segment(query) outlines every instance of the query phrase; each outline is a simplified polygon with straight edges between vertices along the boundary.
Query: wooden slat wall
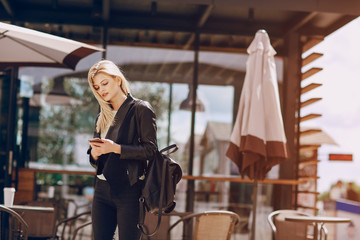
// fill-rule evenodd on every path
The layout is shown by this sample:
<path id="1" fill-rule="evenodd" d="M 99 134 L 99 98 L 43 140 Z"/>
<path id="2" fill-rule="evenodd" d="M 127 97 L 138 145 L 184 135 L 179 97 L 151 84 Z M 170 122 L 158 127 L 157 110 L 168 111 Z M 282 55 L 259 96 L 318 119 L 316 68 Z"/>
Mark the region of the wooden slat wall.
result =
<path id="1" fill-rule="evenodd" d="M 18 174 L 18 187 L 16 190 L 15 195 L 14 204 L 18 204 L 20 203 L 34 200 L 35 188 L 35 171 L 24 168 L 20 168 Z"/>

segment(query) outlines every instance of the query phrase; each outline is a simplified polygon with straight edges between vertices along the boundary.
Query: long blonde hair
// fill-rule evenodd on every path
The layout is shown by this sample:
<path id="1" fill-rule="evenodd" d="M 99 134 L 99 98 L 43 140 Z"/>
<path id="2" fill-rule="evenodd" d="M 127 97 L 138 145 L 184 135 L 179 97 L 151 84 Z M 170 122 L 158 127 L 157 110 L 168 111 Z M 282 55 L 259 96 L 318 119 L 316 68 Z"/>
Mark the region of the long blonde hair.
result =
<path id="1" fill-rule="evenodd" d="M 110 103 L 102 99 L 95 89 L 93 80 L 95 76 L 99 73 L 104 73 L 112 77 L 115 81 L 119 81 L 121 82 L 120 86 L 125 95 L 129 95 L 130 91 L 128 82 L 119 67 L 111 61 L 107 60 L 101 60 L 93 65 L 90 69 L 88 73 L 88 81 L 91 89 L 100 106 L 100 113 L 97 122 L 96 127 L 96 131 L 99 132 L 102 130 L 106 129 L 106 127 L 113 123 L 114 115 L 113 110 L 111 107 Z"/>

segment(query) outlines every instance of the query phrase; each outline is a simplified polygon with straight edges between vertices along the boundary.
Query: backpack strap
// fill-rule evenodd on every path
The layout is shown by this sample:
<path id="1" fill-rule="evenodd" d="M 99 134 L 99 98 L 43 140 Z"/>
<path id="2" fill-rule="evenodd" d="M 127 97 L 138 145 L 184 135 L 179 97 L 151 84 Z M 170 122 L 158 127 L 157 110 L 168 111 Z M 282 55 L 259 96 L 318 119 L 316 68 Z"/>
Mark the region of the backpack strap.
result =
<path id="1" fill-rule="evenodd" d="M 176 144 L 172 144 L 166 147 L 161 150 L 160 149 L 160 153 L 162 153 L 166 151 L 167 151 L 169 152 L 165 155 L 169 155 L 177 151 L 178 149 L 177 145 Z"/>
<path id="2" fill-rule="evenodd" d="M 152 236 L 156 234 L 160 227 L 161 222 L 162 210 L 162 199 L 164 195 L 165 176 L 164 173 L 166 173 L 166 169 L 164 169 L 166 164 L 163 165 L 161 182 L 160 203 L 160 207 L 159 211 L 158 220 L 155 230 L 151 233 L 149 233 L 149 231 L 145 224 L 144 224 L 146 212 L 145 205 L 145 201 L 143 197 L 144 196 L 140 196 L 139 201 L 139 222 L 136 227 L 140 230 L 142 234 L 148 237 L 149 240 L 151 236 Z M 141 142 L 140 126 L 139 121 L 138 110 L 137 105 L 138 107 L 138 101 L 136 101 L 134 105 L 135 109 L 135 117 L 137 132 L 139 138 L 139 142 Z M 157 154 L 159 153 L 154 153 Z"/>
<path id="3" fill-rule="evenodd" d="M 149 231 L 145 224 L 144 224 L 146 212 L 145 205 L 145 201 L 142 195 L 139 199 L 139 224 L 138 222 L 137 227 L 141 232 L 142 234 L 148 237 L 148 240 L 149 238 L 157 233 L 160 227 L 162 214 L 162 210 L 163 200 L 165 192 L 165 180 L 167 168 L 167 165 L 165 161 L 164 161 L 162 169 L 161 185 L 160 194 L 159 206 L 158 217 L 158 221 L 156 226 L 153 232 L 149 233 Z M 164 152 L 168 151 L 167 155 L 168 155 L 175 152 L 179 149 L 178 148 L 176 144 L 173 144 L 166 147 L 161 150 L 157 150 L 156 154 L 160 154 L 160 155 L 164 154 Z M 138 134 L 139 139 L 141 142 L 140 129 L 140 125 L 138 119 L 138 113 L 137 108 L 138 102 L 135 102 L 135 117 Z"/>

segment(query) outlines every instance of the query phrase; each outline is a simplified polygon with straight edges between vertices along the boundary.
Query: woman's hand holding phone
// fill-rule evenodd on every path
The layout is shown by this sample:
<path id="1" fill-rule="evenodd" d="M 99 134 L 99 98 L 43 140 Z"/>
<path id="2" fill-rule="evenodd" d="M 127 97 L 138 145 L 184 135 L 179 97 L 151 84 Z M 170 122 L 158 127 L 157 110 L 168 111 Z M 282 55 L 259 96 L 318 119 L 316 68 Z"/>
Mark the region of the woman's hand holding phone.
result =
<path id="1" fill-rule="evenodd" d="M 103 154 L 111 153 L 112 152 L 120 154 L 121 152 L 121 146 L 115 143 L 111 140 L 107 139 L 94 138 L 89 140 L 91 147 L 92 147 L 93 155 L 99 156 Z"/>
<path id="2" fill-rule="evenodd" d="M 91 154 L 94 160 L 97 160 L 98 159 L 100 155 L 102 155 L 100 147 L 101 145 L 101 143 L 103 143 L 102 139 L 98 138 L 93 138 L 95 139 L 90 139 L 88 140 L 90 144 L 92 149 L 91 150 Z"/>
<path id="3" fill-rule="evenodd" d="M 87 140 L 91 143 L 103 143 L 103 140 L 99 138 L 95 138 L 93 139 L 92 139 Z"/>

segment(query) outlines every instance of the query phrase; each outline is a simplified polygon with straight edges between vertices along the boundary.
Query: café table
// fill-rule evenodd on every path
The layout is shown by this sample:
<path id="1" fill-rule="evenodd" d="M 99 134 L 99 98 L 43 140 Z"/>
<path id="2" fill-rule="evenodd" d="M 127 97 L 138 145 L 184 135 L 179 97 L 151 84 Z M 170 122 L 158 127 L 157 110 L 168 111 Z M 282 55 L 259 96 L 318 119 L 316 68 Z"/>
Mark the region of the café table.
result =
<path id="1" fill-rule="evenodd" d="M 28 225 L 29 229 L 28 234 L 29 232 L 29 237 L 45 237 L 52 236 L 54 231 L 56 218 L 55 217 L 55 208 L 53 207 L 40 206 L 22 205 L 13 205 L 8 207 L 18 213 L 25 221 Z"/>
<path id="2" fill-rule="evenodd" d="M 287 221 L 300 222 L 305 223 L 314 224 L 314 240 L 318 240 L 319 238 L 318 236 L 322 229 L 325 223 L 347 223 L 351 222 L 351 219 L 347 218 L 337 217 L 317 216 L 289 216 L 284 218 Z"/>
<path id="3" fill-rule="evenodd" d="M 42 212 L 54 212 L 55 209 L 52 207 L 33 206 L 28 205 L 14 205 L 10 206 L 7 206 L 11 209 L 12 209 L 17 212 L 33 211 Z M 3 206 L 5 205 L 0 204 Z"/>

